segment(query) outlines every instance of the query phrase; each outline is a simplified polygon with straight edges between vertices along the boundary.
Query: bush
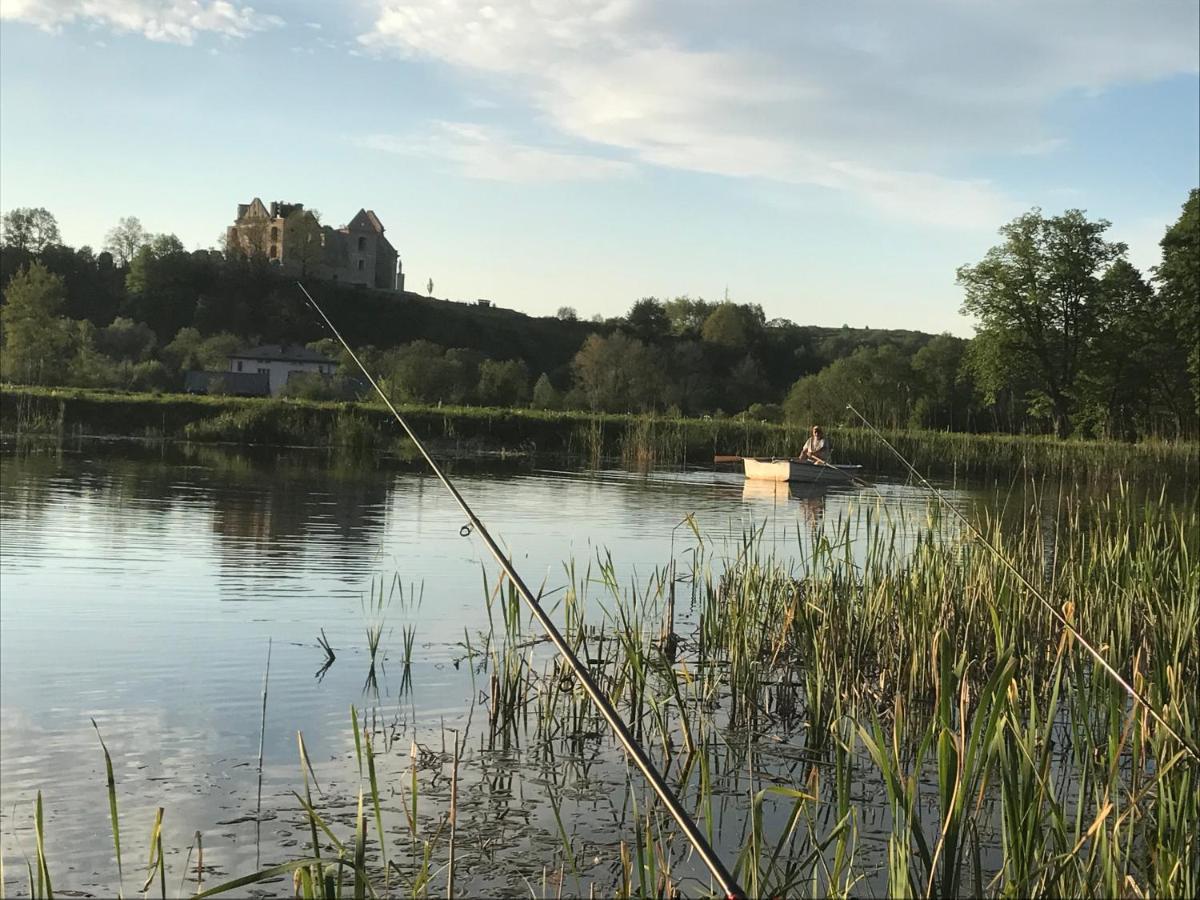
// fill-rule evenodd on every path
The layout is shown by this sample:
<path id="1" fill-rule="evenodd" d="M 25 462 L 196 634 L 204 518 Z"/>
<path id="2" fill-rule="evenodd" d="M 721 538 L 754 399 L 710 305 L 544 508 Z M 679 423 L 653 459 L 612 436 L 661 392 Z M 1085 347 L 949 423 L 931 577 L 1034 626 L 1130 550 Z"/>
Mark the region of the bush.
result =
<path id="1" fill-rule="evenodd" d="M 480 374 L 477 392 L 480 401 L 486 405 L 501 406 L 521 406 L 529 401 L 529 374 L 524 362 L 519 360 L 496 361 L 488 359 L 483 361 L 479 370 Z"/>
<path id="2" fill-rule="evenodd" d="M 290 376 L 282 392 L 282 396 L 289 398 L 319 401 L 341 401 L 354 399 L 356 391 L 353 384 L 343 377 L 331 377 L 309 372 L 298 372 Z"/>
<path id="3" fill-rule="evenodd" d="M 782 423 L 784 418 L 784 413 L 783 408 L 780 404 L 766 403 L 754 403 L 747 409 L 747 415 L 754 420 L 763 421 L 778 424 Z"/>

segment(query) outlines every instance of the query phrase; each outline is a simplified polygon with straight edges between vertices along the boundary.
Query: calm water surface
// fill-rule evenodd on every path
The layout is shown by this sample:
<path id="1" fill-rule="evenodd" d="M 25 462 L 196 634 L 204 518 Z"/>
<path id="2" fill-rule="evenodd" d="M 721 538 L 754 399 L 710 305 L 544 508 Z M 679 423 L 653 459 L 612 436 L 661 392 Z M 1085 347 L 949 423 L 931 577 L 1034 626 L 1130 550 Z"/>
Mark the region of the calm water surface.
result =
<path id="1" fill-rule="evenodd" d="M 120 797 L 127 889 L 141 878 L 154 809 L 164 807 L 170 891 L 179 888 L 195 831 L 202 832 L 207 879 L 300 855 L 307 837 L 290 791 L 300 784 L 295 733 L 302 731 L 335 820 L 353 821 L 349 800 L 358 783 L 348 711 L 353 703 L 383 724 L 396 772 L 408 765 L 411 742 L 441 751 L 443 727 L 466 732 L 482 690 L 462 657 L 488 628 L 486 596 L 497 571 L 477 537 L 459 535 L 465 518 L 437 482 L 419 471 L 332 467 L 318 455 L 257 459 L 206 448 L 158 453 L 128 448 L 89 447 L 56 455 L 0 456 L 0 834 L 10 892 L 25 890 L 23 854 L 33 854 L 32 813 L 35 792 L 43 791 L 48 850 L 57 889 L 109 894 L 116 884 L 102 757 L 92 719 L 96 720 L 112 753 Z M 704 471 L 648 476 L 619 471 L 553 471 L 526 464 L 458 467 L 459 488 L 509 550 L 524 579 L 555 603 L 570 580 L 565 563 L 574 560 L 577 582 L 610 554 L 622 584 L 644 584 L 657 568 L 685 559 L 696 538 L 685 515 L 710 539 L 734 552 L 743 535 L 757 528 L 780 557 L 806 554 L 814 527 L 846 520 L 862 536 L 868 515 L 925 525 L 929 514 L 924 492 L 900 484 L 775 492 L 733 474 Z M 537 878 L 559 843 L 540 773 L 488 752 L 471 736 L 463 815 L 485 834 L 462 850 L 466 883 L 495 890 Z M 603 791 L 588 795 L 585 775 L 571 794 L 572 835 L 596 842 L 597 878 L 615 866 L 604 845 L 620 832 L 628 800 Z M 370 599 L 382 584 L 391 601 L 384 613 L 383 664 L 376 689 L 365 685 Z M 263 824 L 255 832 L 257 770 L 268 641 L 271 655 L 264 749 Z M 406 822 L 399 788 L 388 789 L 388 820 Z M 322 630 L 338 656 L 323 674 Z M 414 635 L 411 668 L 402 667 L 406 629 Z M 604 590 L 595 590 L 589 602 L 602 608 Z M 278 883 L 264 889 L 287 894 L 291 885 Z M 433 795 L 446 789 L 434 776 Z"/>

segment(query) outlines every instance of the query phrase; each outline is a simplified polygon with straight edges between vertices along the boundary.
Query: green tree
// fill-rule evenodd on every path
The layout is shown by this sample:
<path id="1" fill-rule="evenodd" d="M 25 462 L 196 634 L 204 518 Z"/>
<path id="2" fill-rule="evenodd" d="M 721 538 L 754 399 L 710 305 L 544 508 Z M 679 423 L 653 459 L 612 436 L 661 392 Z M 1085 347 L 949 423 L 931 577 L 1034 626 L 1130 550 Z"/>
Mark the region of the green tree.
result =
<path id="1" fill-rule="evenodd" d="M 969 373 L 964 370 L 964 360 L 968 344 L 966 340 L 944 333 L 933 338 L 912 357 L 912 367 L 919 392 L 916 401 L 913 416 L 913 424 L 925 427 L 959 430 L 968 429 L 972 395 Z"/>
<path id="2" fill-rule="evenodd" d="M 111 324 L 95 331 L 95 344 L 98 350 L 113 359 L 136 363 L 150 359 L 157 343 L 155 333 L 146 325 L 127 318 L 117 317 Z"/>
<path id="3" fill-rule="evenodd" d="M 554 387 L 547 373 L 542 373 L 534 385 L 532 395 L 532 404 L 533 408 L 552 410 L 562 408 L 562 398 L 560 394 Z"/>
<path id="4" fill-rule="evenodd" d="M 247 344 L 245 340 L 231 333 L 218 333 L 205 338 L 195 327 L 185 327 L 180 329 L 170 343 L 163 347 L 161 354 L 163 361 L 176 372 L 191 370 L 214 371 L 228 369 L 228 356 L 242 348 Z"/>
<path id="5" fill-rule="evenodd" d="M 150 242 L 151 237 L 146 231 L 137 217 L 130 216 L 119 219 L 116 226 L 107 233 L 104 248 L 108 252 L 117 260 L 122 267 L 128 266 L 140 249 Z"/>
<path id="6" fill-rule="evenodd" d="M 176 278 L 180 273 L 182 261 L 178 258 L 186 256 L 185 248 L 179 238 L 173 234 L 159 234 L 151 237 L 141 245 L 132 258 L 126 278 L 126 290 L 132 294 L 144 293 L 158 288 L 163 280 Z"/>
<path id="7" fill-rule="evenodd" d="M 666 356 L 667 378 L 665 384 L 665 402 L 689 414 L 700 414 L 712 410 L 721 402 L 722 382 L 716 375 L 717 361 L 714 357 L 720 354 L 710 345 L 706 345 L 698 340 L 685 339 L 676 342 L 670 347 Z"/>
<path id="8" fill-rule="evenodd" d="M 460 404 L 465 402 L 475 385 L 475 381 L 468 366 L 461 358 L 447 354 L 440 345 L 424 340 L 418 340 L 384 355 L 384 366 L 388 373 L 385 377 L 385 390 L 394 391 L 403 401 L 419 403 L 439 403 Z"/>
<path id="9" fill-rule="evenodd" d="M 102 388 L 117 387 L 120 380 L 115 361 L 100 351 L 96 344 L 97 327 L 89 321 L 71 321 L 67 329 L 72 339 L 73 353 L 68 372 L 69 383 L 73 385 Z"/>
<path id="10" fill-rule="evenodd" d="M 731 368 L 726 383 L 726 409 L 745 409 L 751 401 L 761 399 L 771 391 L 763 375 L 761 367 L 752 355 L 746 355 Z"/>
<path id="11" fill-rule="evenodd" d="M 556 318 L 562 321 L 569 321 L 573 322 L 578 320 L 577 312 L 574 307 L 568 306 L 560 306 L 556 313 Z"/>
<path id="12" fill-rule="evenodd" d="M 661 302 L 652 296 L 635 301 L 626 317 L 627 326 L 636 338 L 648 343 L 658 343 L 671 332 L 671 324 Z"/>
<path id="13" fill-rule="evenodd" d="M 1200 414 L 1200 189 L 1193 189 L 1183 206 L 1180 217 L 1166 232 L 1160 244 L 1162 251 L 1162 261 L 1155 273 L 1164 307 L 1163 311 L 1188 353 L 1188 366 L 1196 412 Z"/>
<path id="14" fill-rule="evenodd" d="M 324 236 L 317 211 L 299 209 L 294 211 L 285 219 L 283 234 L 283 261 L 297 272 L 302 279 L 314 273 L 319 265 L 324 262 L 325 256 Z"/>
<path id="15" fill-rule="evenodd" d="M 1139 426 L 1145 427 L 1150 419 L 1152 367 L 1161 363 L 1146 356 L 1154 342 L 1154 292 L 1135 267 L 1122 258 L 1113 263 L 1100 279 L 1104 320 L 1090 344 L 1076 392 L 1079 401 L 1075 419 L 1076 431 L 1089 434 L 1133 434 Z"/>
<path id="16" fill-rule="evenodd" d="M 617 332 L 607 337 L 594 334 L 588 337 L 575 357 L 573 365 L 576 381 L 591 409 L 618 412 L 654 409 L 662 405 L 665 382 L 664 371 L 658 354 L 640 341 Z"/>
<path id="17" fill-rule="evenodd" d="M 962 312 L 978 317 L 977 336 L 992 344 L 994 351 L 982 358 L 996 370 L 988 373 L 992 383 L 1027 377 L 1060 436 L 1070 433 L 1077 397 L 1078 380 L 1093 339 L 1104 322 L 1103 296 L 1100 280 L 1105 270 L 1126 253 L 1126 245 L 1103 240 L 1110 223 L 1104 220 L 1089 221 L 1081 210 L 1069 210 L 1060 216 L 1045 218 L 1037 208 L 1001 228 L 1003 243 L 991 249 L 977 265 L 959 267 L 958 282 L 965 290 Z"/>
<path id="18" fill-rule="evenodd" d="M 162 233 L 151 236 L 149 245 L 156 256 L 160 257 L 176 254 L 185 254 L 186 250 L 181 240 L 173 233 Z"/>
<path id="19" fill-rule="evenodd" d="M 701 336 L 705 342 L 741 351 L 751 346 L 763 329 L 765 320 L 761 307 L 734 303 L 727 301 L 717 305 L 705 320 L 701 330 Z"/>
<path id="20" fill-rule="evenodd" d="M 678 337 L 699 338 L 705 321 L 713 311 L 713 305 L 701 299 L 693 299 L 685 295 L 666 301 L 664 311 L 668 319 L 672 333 Z"/>
<path id="21" fill-rule="evenodd" d="M 0 335 L 3 347 L 2 369 L 5 380 L 27 383 L 58 383 L 63 379 L 71 351 L 72 339 L 65 320 L 56 315 L 66 299 L 64 279 L 49 272 L 41 263 L 35 263 L 12 278 L 5 290 L 5 304 L 0 310 Z"/>
<path id="22" fill-rule="evenodd" d="M 845 418 L 847 405 L 852 405 L 876 426 L 902 427 L 908 424 L 916 400 L 912 367 L 908 357 L 891 344 L 875 348 L 863 347 L 849 357 L 837 360 L 819 373 L 801 378 L 792 387 L 784 404 L 785 415 L 789 421 L 802 425 L 835 423 Z"/>
<path id="23" fill-rule="evenodd" d="M 529 374 L 525 362 L 518 360 L 508 360 L 500 361 L 485 359 L 480 366 L 477 393 L 479 399 L 484 405 L 499 406 L 523 406 L 529 401 Z"/>
<path id="24" fill-rule="evenodd" d="M 58 225 L 54 216 L 46 208 L 16 208 L 5 214 L 0 222 L 0 241 L 6 246 L 36 254 L 41 252 L 47 247 L 61 242 Z"/>
<path id="25" fill-rule="evenodd" d="M 782 423 L 784 419 L 784 410 L 781 405 L 772 403 L 753 403 L 747 408 L 746 415 L 751 419 L 774 423 Z"/>
<path id="26" fill-rule="evenodd" d="M 188 253 L 175 235 L 156 235 L 137 252 L 126 274 L 126 296 L 120 307 L 120 314 L 127 318 L 147 323 L 163 343 L 172 339 L 181 328 L 198 321 L 198 302 L 211 286 L 219 287 L 220 272 L 210 255 L 202 251 Z M 258 295 L 258 306 L 266 319 L 268 312 L 273 326 L 285 329 L 288 325 L 281 312 L 271 307 L 272 291 L 277 284 L 271 284 Z M 265 327 L 244 330 L 265 334 Z M 230 327 L 228 315 L 218 327 Z"/>

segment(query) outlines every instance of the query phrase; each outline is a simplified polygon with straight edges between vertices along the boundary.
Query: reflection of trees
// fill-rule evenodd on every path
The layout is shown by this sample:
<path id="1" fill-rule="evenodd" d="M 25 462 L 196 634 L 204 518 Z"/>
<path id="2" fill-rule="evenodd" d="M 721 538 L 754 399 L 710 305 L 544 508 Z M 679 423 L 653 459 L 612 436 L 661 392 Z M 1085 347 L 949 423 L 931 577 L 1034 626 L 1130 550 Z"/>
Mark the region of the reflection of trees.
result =
<path id="1" fill-rule="evenodd" d="M 120 534 L 135 522 L 145 524 L 138 511 L 157 511 L 189 495 L 188 487 L 178 479 L 178 465 L 165 462 L 161 450 L 138 445 L 122 446 L 120 457 L 38 452 L 4 455 L 0 467 L 0 493 L 5 509 L 14 517 L 32 524 L 54 506 L 74 507 L 80 504 L 91 504 L 108 509 L 120 509 L 123 514 L 110 516 L 107 523 L 110 531 Z"/>
<path id="2" fill-rule="evenodd" d="M 264 562 L 276 563 L 309 560 L 320 554 L 334 561 L 358 560 L 381 533 L 391 478 L 373 469 L 341 465 L 331 469 L 325 454 L 229 451 L 223 448 L 122 445 L 118 448 L 90 447 L 81 454 L 5 454 L 0 465 L 0 499 L 8 521 L 34 526 L 53 509 L 101 518 L 110 540 L 119 541 L 133 532 L 180 532 L 181 525 L 170 521 L 170 515 L 185 517 L 184 530 L 212 533 L 221 568 L 243 572 Z"/>
<path id="3" fill-rule="evenodd" d="M 52 479 L 61 465 L 57 454 L 39 453 L 4 455 L 0 460 L 0 506 L 5 512 L 5 518 L 28 522 L 41 518 L 52 500 Z"/>
<path id="4" fill-rule="evenodd" d="M 229 479 L 228 474 L 213 486 L 211 497 L 213 508 L 211 524 L 223 568 L 238 570 L 264 563 L 275 565 L 310 558 L 315 552 L 342 561 L 362 557 L 362 547 L 378 540 L 383 528 L 383 514 L 387 501 L 389 480 L 374 470 L 327 470 L 322 460 L 300 461 L 277 459 L 272 462 L 253 465 L 241 476 Z M 320 541 L 308 540 L 316 534 Z"/>

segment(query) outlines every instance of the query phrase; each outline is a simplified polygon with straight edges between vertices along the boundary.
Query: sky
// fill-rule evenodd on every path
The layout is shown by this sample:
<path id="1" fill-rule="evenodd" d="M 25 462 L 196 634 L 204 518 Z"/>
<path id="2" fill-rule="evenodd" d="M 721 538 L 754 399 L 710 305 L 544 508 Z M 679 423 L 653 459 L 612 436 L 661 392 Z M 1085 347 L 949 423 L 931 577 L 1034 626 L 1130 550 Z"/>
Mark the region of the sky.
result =
<path id="1" fill-rule="evenodd" d="M 677 0 L 285 0 L 0 0 L 0 207 L 42 206 L 55 213 L 66 244 L 99 247 L 118 218 L 134 214 L 153 232 L 175 232 L 189 248 L 216 246 L 239 201 L 301 201 L 336 228 L 365 206 L 377 212 L 402 259 L 408 287 L 459 300 L 482 298 L 539 316 L 572 305 L 582 317 L 622 315 L 640 297 L 691 296 L 761 304 L 766 314 L 805 324 L 973 333 L 954 274 L 998 242 L 997 228 L 1036 205 L 1050 215 L 1074 207 L 1112 222 L 1110 237 L 1129 243 L 1129 259 L 1145 272 L 1158 261 L 1158 241 L 1200 179 L 1200 5 L 1193 0 L 867 0 L 836 2 Z"/>

